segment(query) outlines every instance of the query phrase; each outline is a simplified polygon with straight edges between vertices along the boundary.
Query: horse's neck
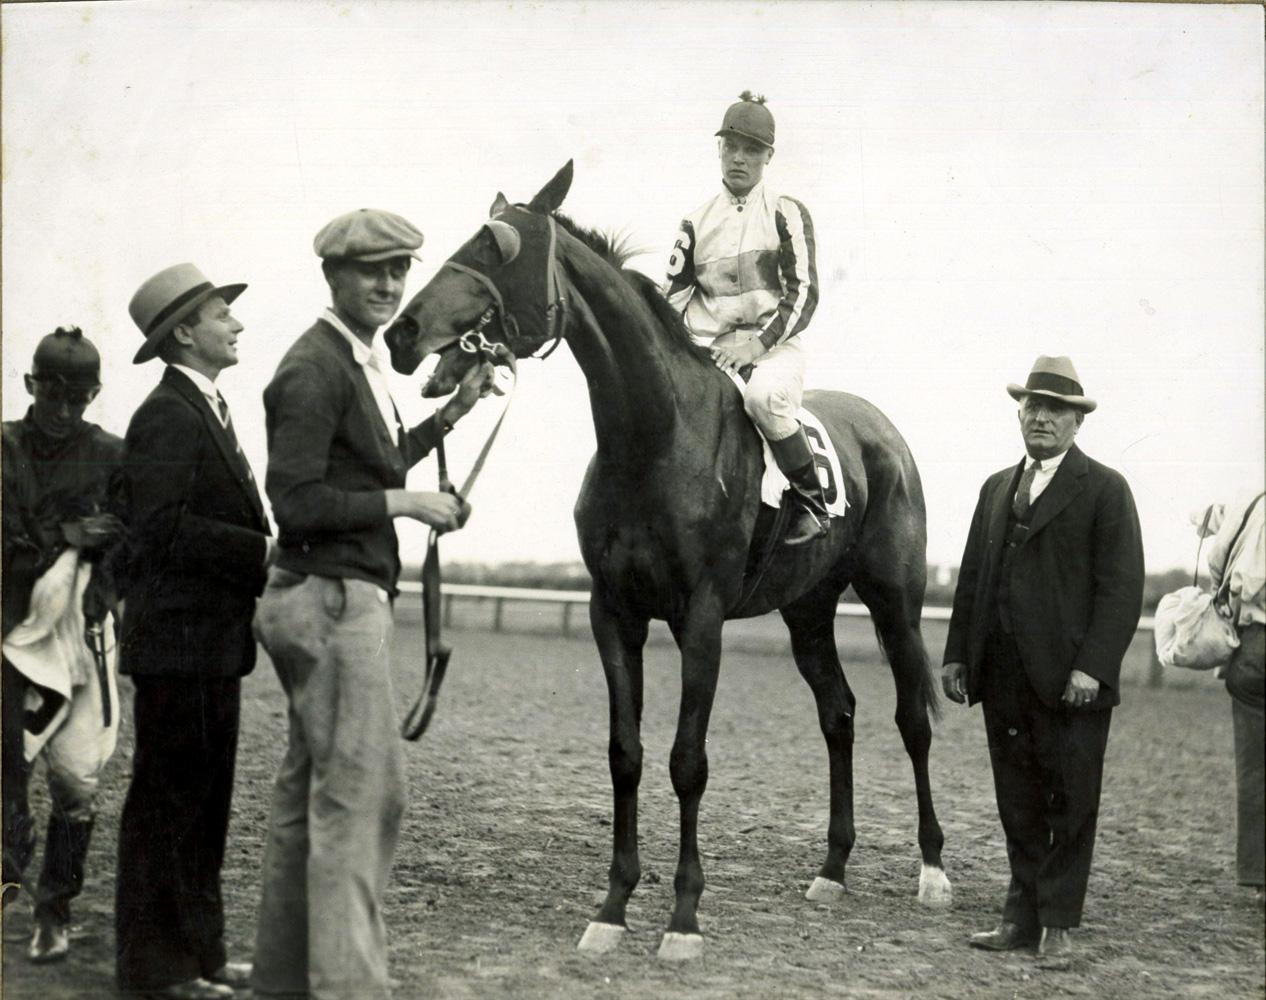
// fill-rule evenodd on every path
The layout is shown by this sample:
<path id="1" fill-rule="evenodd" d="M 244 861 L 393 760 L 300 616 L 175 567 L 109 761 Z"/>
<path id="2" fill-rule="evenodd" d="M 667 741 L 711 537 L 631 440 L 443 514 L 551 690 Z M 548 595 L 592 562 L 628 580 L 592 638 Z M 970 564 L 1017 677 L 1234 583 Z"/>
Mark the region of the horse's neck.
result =
<path id="1" fill-rule="evenodd" d="M 678 401 L 672 366 L 675 360 L 673 350 L 656 336 L 654 316 L 632 289 L 607 267 L 567 258 L 564 267 L 576 293 L 570 306 L 573 316 L 567 340 L 587 379 L 599 451 L 615 456 L 651 456 L 657 452 L 673 429 Z"/>

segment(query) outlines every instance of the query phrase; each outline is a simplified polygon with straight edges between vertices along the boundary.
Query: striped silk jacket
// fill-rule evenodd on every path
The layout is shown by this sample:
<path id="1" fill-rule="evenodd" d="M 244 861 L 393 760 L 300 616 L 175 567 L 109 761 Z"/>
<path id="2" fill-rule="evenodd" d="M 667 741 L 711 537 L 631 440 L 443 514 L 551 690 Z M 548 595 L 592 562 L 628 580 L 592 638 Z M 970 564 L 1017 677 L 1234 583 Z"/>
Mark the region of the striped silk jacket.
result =
<path id="1" fill-rule="evenodd" d="M 814 229 L 807 209 L 800 201 L 771 192 L 762 181 L 745 196 L 736 196 L 726 188 L 683 220 L 671 256 L 663 291 L 697 339 L 709 341 L 736 328 L 756 329 L 767 350 L 803 331 L 811 319 L 818 300 Z"/>

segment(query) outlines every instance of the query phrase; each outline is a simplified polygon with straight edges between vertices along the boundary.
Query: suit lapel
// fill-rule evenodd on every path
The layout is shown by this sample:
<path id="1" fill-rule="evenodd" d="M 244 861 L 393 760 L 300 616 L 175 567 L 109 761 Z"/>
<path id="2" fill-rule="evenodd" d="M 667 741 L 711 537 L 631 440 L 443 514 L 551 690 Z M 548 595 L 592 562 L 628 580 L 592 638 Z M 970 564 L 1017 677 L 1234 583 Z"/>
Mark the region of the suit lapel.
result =
<path id="1" fill-rule="evenodd" d="M 262 524 L 268 523 L 253 475 L 245 458 L 220 422 L 219 417 L 212 410 L 205 396 L 189 378 L 179 371 L 169 367 L 165 372 L 164 380 L 185 398 L 200 414 L 234 478 L 248 499 Z"/>
<path id="2" fill-rule="evenodd" d="M 1081 477 L 1085 475 L 1088 468 L 1086 458 L 1074 444 L 1064 458 L 1051 481 L 1040 496 L 1033 514 L 1026 540 L 1030 539 L 1064 509 L 1081 490 Z"/>

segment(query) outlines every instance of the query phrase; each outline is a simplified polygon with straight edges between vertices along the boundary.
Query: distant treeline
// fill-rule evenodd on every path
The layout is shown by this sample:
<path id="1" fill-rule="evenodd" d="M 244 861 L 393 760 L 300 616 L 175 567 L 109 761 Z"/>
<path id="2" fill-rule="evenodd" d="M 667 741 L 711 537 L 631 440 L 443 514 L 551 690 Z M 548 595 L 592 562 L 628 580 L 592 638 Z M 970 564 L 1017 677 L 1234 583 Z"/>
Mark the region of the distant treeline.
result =
<path id="1" fill-rule="evenodd" d="M 544 589 L 588 591 L 591 578 L 581 562 L 509 562 L 490 565 L 481 563 L 449 562 L 443 565 L 444 580 L 457 583 Z M 1146 576 L 1144 613 L 1150 615 L 1163 595 L 1191 583 L 1190 571 L 1176 569 Z M 925 603 L 930 606 L 950 606 L 957 581 L 958 569 L 934 564 L 928 566 L 928 582 Z M 844 600 L 857 601 L 851 589 L 844 594 Z M 405 574 L 417 579 L 418 567 L 414 566 Z"/>

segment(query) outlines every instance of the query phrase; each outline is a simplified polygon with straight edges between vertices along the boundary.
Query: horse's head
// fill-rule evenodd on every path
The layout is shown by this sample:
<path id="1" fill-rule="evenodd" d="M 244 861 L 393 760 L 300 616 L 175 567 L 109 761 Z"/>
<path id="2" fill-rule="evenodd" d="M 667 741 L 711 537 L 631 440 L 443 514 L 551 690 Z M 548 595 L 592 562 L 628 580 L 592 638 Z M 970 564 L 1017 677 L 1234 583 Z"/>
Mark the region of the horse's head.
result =
<path id="1" fill-rule="evenodd" d="M 527 205 L 511 205 L 500 192 L 490 208 L 490 219 L 443 265 L 435 276 L 417 293 L 385 333 L 395 370 L 410 375 L 428 354 L 440 353 L 440 363 L 423 393 L 432 397 L 450 391 L 468 368 L 483 355 L 495 360 L 528 356 L 563 334 L 565 301 L 556 253 L 556 223 L 550 214 L 562 204 L 574 175 L 570 160 Z"/>

